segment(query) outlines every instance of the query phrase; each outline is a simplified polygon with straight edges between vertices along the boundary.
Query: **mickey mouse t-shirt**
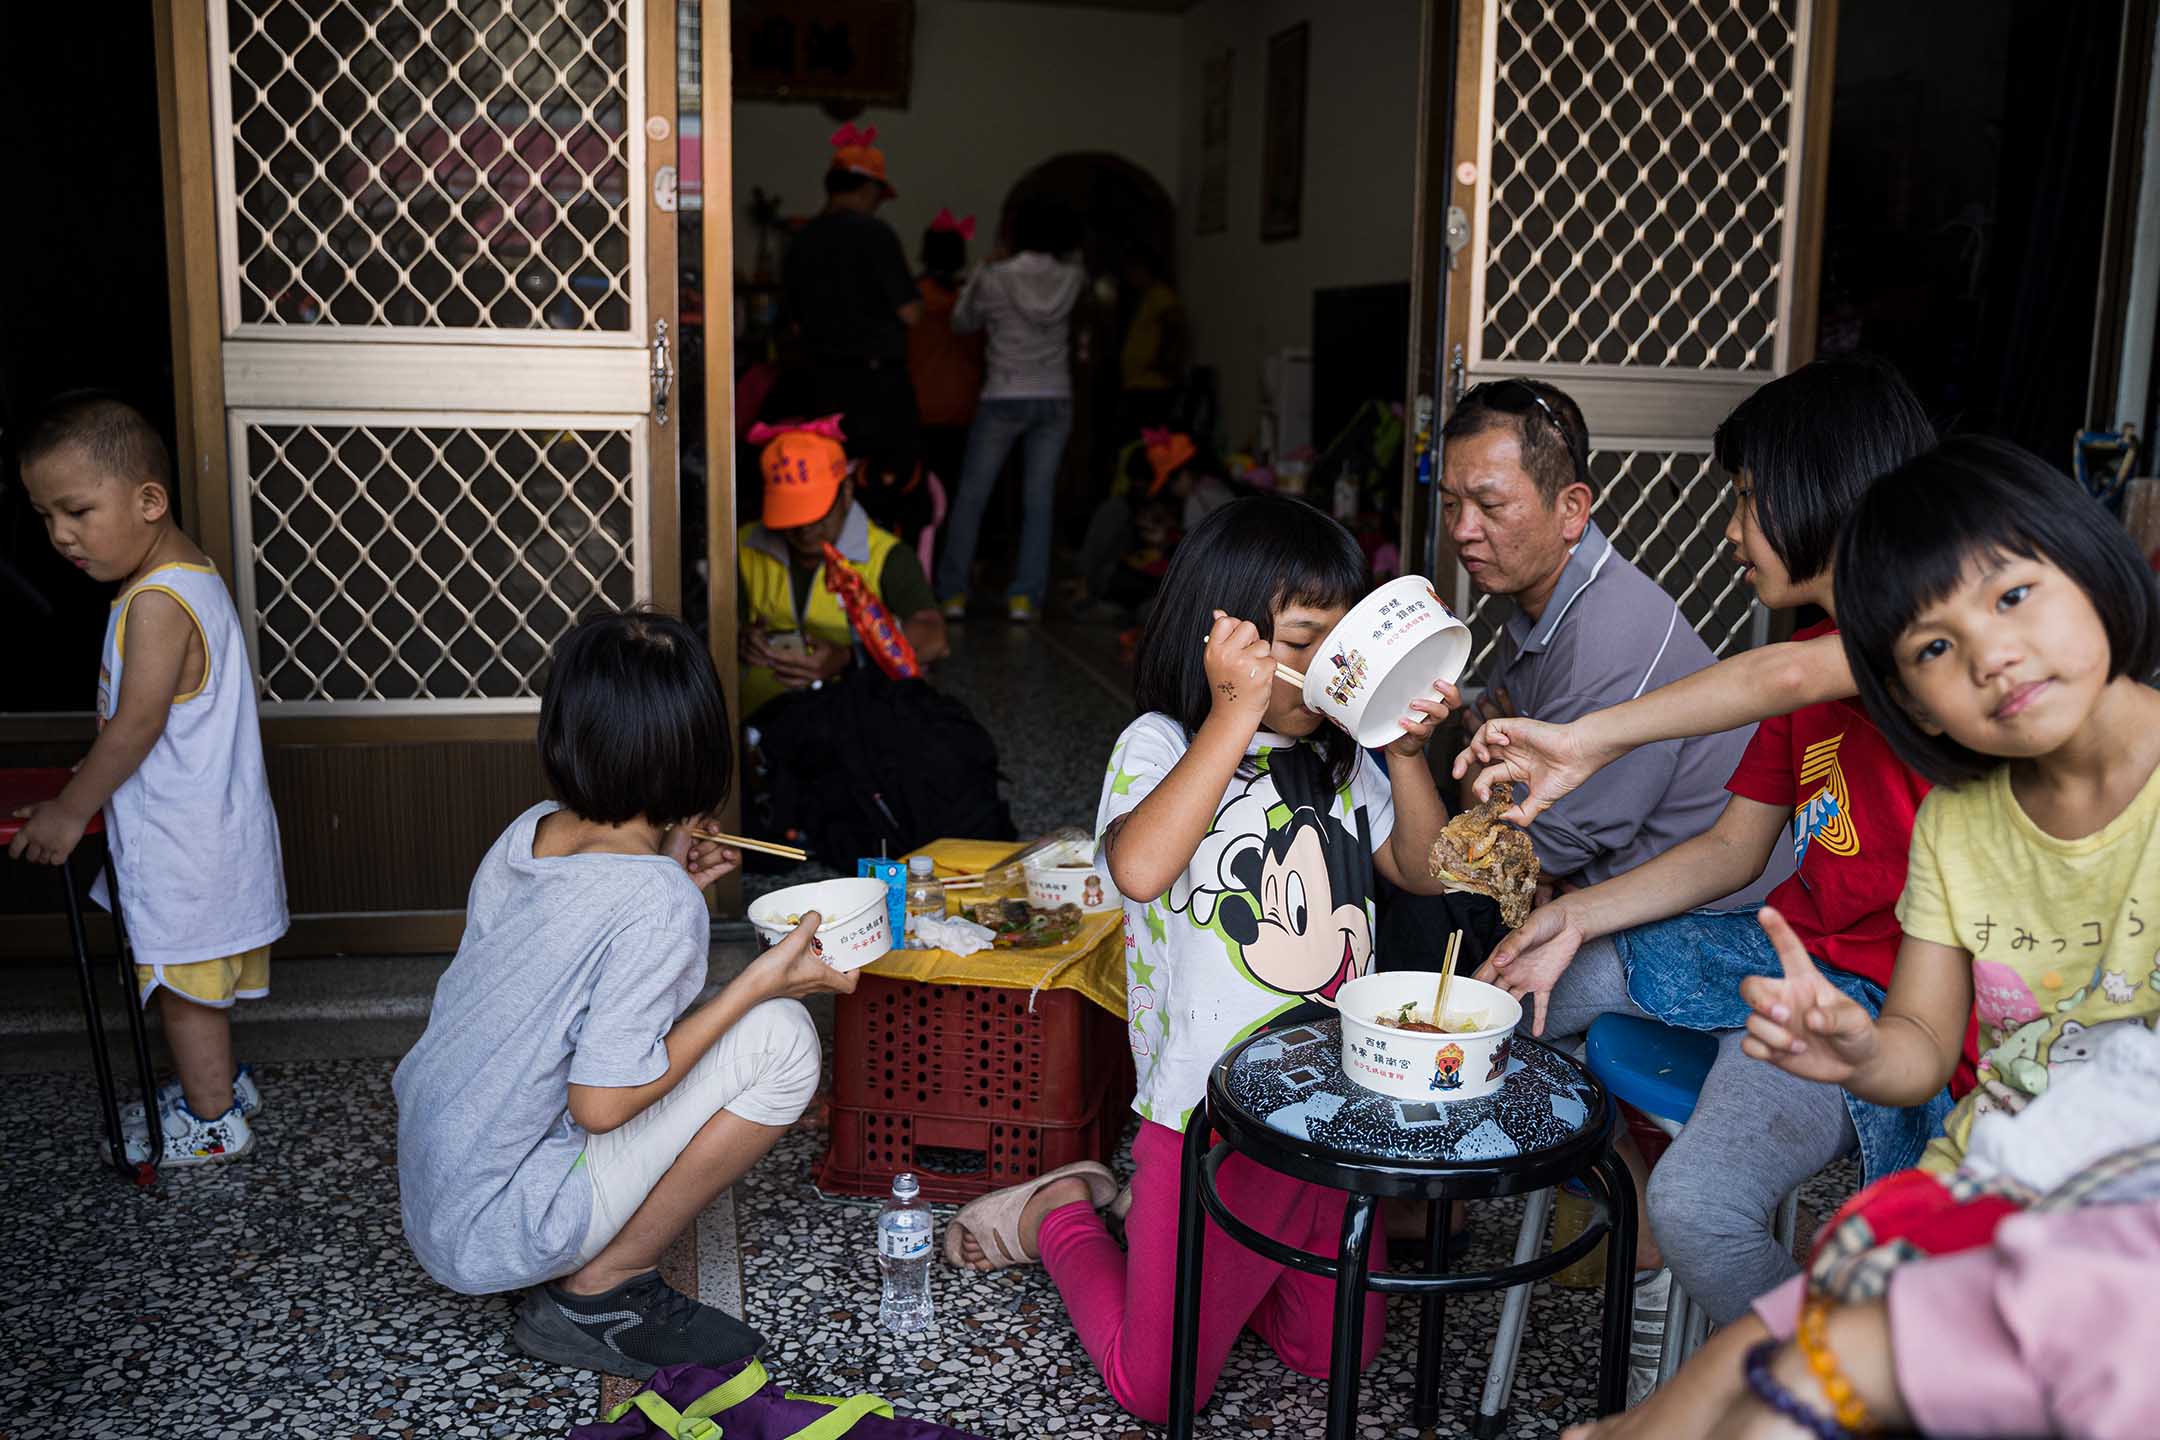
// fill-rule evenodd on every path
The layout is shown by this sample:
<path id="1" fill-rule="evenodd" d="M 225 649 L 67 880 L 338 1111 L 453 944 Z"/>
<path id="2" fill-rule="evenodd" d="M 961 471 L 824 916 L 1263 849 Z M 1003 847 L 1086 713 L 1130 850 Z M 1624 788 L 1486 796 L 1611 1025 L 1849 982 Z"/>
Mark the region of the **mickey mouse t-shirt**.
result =
<path id="1" fill-rule="evenodd" d="M 1284 799 L 1306 787 L 1278 781 L 1277 768 L 1317 769 L 1312 753 L 1294 754 L 1300 742 L 1263 731 L 1257 734 L 1190 863 L 1165 894 L 1149 903 L 1126 899 L 1123 909 L 1130 1040 L 1138 1079 L 1134 1108 L 1143 1118 L 1180 1130 L 1203 1094 L 1208 1070 L 1226 1049 L 1270 1019 L 1310 999 L 1331 1003 L 1342 982 L 1372 969 L 1375 922 L 1370 856 L 1393 832 L 1394 810 L 1387 776 L 1363 751 L 1350 781 L 1314 806 Z M 1151 712 L 1128 725 L 1111 754 L 1095 828 L 1098 843 L 1111 824 L 1136 809 L 1186 753 L 1190 741 L 1177 721 Z"/>

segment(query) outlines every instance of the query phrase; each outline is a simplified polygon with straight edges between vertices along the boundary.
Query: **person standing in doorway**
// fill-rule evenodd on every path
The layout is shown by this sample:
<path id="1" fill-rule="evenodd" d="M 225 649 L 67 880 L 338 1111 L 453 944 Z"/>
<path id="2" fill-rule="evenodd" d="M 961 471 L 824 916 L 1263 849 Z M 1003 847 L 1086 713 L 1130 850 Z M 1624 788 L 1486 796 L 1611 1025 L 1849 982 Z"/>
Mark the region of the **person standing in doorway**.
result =
<path id="1" fill-rule="evenodd" d="M 923 461 L 928 471 L 950 490 L 959 483 L 968 430 L 975 415 L 984 379 L 984 346 L 982 334 L 957 335 L 951 321 L 963 283 L 976 217 L 955 218 L 948 209 L 940 211 L 923 234 L 920 253 L 923 269 L 917 280 L 923 315 L 908 333 L 909 369 L 921 416 Z"/>
<path id="2" fill-rule="evenodd" d="M 1121 444 L 1148 428 L 1172 428 L 1184 378 L 1187 349 L 1185 314 L 1175 291 L 1164 277 L 1162 261 L 1149 247 L 1137 245 L 1127 254 L 1120 278 L 1132 306 L 1120 357 Z"/>
<path id="3" fill-rule="evenodd" d="M 1071 257 L 1081 241 L 1079 219 L 1065 203 L 1044 195 L 1024 204 L 1013 223 L 1014 255 L 997 254 L 970 279 L 955 308 L 952 325 L 957 333 L 988 332 L 987 377 L 968 441 L 960 492 L 936 576 L 946 618 L 962 619 L 981 518 L 1013 445 L 1024 442 L 1024 519 L 1017 568 L 1008 592 L 1008 614 L 1014 621 L 1031 621 L 1038 615 L 1049 581 L 1052 505 L 1056 478 L 1072 423 L 1069 327 L 1071 312 L 1085 284 L 1084 268 Z"/>
<path id="4" fill-rule="evenodd" d="M 834 133 L 832 158 L 824 180 L 827 201 L 824 210 L 802 227 L 789 246 L 783 267 L 783 302 L 807 354 L 810 372 L 801 414 L 846 414 L 851 449 L 862 464 L 862 487 L 872 509 L 882 489 L 904 489 L 914 478 L 920 447 L 920 427 L 915 392 L 908 373 L 907 331 L 921 317 L 921 299 L 900 238 L 875 212 L 897 193 L 886 178 L 886 162 L 873 129 L 858 130 L 850 123 Z"/>

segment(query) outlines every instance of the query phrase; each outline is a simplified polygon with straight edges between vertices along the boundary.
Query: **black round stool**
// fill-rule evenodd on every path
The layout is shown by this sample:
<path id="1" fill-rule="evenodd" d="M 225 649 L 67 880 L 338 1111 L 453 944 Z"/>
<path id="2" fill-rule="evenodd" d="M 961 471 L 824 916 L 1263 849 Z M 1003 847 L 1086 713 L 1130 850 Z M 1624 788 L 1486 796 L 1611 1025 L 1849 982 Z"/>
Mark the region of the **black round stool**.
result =
<path id="1" fill-rule="evenodd" d="M 1327 1436 L 1354 1435 L 1366 1290 L 1422 1297 L 1413 1423 L 1422 1429 L 1436 1422 L 1446 1294 L 1513 1288 L 1555 1274 L 1588 1253 L 1607 1235 L 1597 1409 L 1602 1416 L 1625 1404 L 1637 1204 L 1630 1174 L 1613 1150 L 1617 1109 L 1599 1082 L 1575 1059 L 1518 1033 L 1502 1085 L 1488 1096 L 1458 1102 L 1398 1100 L 1355 1084 L 1340 1068 L 1340 1020 L 1329 1019 L 1256 1034 L 1227 1051 L 1210 1072 L 1205 1097 L 1185 1126 L 1168 1433 L 1176 1440 L 1192 1436 L 1205 1216 L 1247 1250 L 1307 1273 L 1333 1278 L 1336 1288 Z M 1487 1271 L 1447 1273 L 1447 1205 L 1430 1206 L 1423 1272 L 1367 1274 L 1376 1210 L 1382 1197 L 1442 1202 L 1526 1194 L 1572 1180 L 1588 1187 L 1596 1213 L 1581 1235 L 1550 1254 Z M 1293 1178 L 1347 1192 L 1339 1250 L 1333 1257 L 1310 1254 L 1253 1230 L 1234 1215 L 1216 1188 L 1217 1171 L 1232 1151 Z"/>

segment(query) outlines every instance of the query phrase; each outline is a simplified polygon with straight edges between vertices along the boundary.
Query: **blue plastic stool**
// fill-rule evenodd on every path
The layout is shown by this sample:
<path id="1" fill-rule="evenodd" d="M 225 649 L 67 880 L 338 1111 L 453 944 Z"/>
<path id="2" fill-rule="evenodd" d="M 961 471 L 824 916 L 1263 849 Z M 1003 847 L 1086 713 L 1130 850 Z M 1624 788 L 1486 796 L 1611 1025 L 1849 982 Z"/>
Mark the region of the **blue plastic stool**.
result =
<path id="1" fill-rule="evenodd" d="M 1677 1137 L 1696 1107 L 1699 1093 L 1719 1050 L 1715 1035 L 1632 1016 L 1608 1013 L 1595 1020 L 1587 1033 L 1585 1063 L 1612 1095 L 1642 1112 L 1670 1136 Z M 1671 1286 L 1659 1372 L 1660 1385 L 1669 1379 L 1708 1335 L 1708 1315 L 1688 1299 L 1676 1278 Z M 1781 1200 L 1773 1232 L 1790 1253 L 1796 1228 L 1797 1189 Z"/>
<path id="2" fill-rule="evenodd" d="M 1586 1063 L 1612 1094 L 1654 1119 L 1671 1123 L 1675 1132 L 1691 1117 L 1702 1085 L 1717 1056 L 1717 1041 L 1712 1033 L 1688 1030 L 1633 1016 L 1607 1013 L 1594 1021 L 1587 1035 Z"/>

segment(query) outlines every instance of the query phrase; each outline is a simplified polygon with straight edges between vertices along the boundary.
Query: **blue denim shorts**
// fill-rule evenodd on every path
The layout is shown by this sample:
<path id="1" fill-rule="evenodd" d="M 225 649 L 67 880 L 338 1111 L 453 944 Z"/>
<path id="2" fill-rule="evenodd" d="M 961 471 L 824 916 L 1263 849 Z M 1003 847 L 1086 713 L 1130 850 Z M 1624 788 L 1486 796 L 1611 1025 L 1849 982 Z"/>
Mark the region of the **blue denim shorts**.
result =
<path id="1" fill-rule="evenodd" d="M 1782 964 L 1752 911 L 1694 911 L 1618 933 L 1612 938 L 1626 972 L 1629 997 L 1645 1012 L 1670 1025 L 1703 1032 L 1742 1029 L 1750 1012 L 1738 989 L 1747 977 L 1782 975 Z M 1866 1183 L 1916 1164 L 1927 1143 L 1939 1134 L 1952 1102 L 1947 1087 L 1923 1106 L 1896 1108 L 1879 1106 L 1846 1093 L 1848 1109 L 1860 1141 Z M 1886 995 L 1880 986 L 1815 958 L 1826 980 L 1878 1017 Z"/>

